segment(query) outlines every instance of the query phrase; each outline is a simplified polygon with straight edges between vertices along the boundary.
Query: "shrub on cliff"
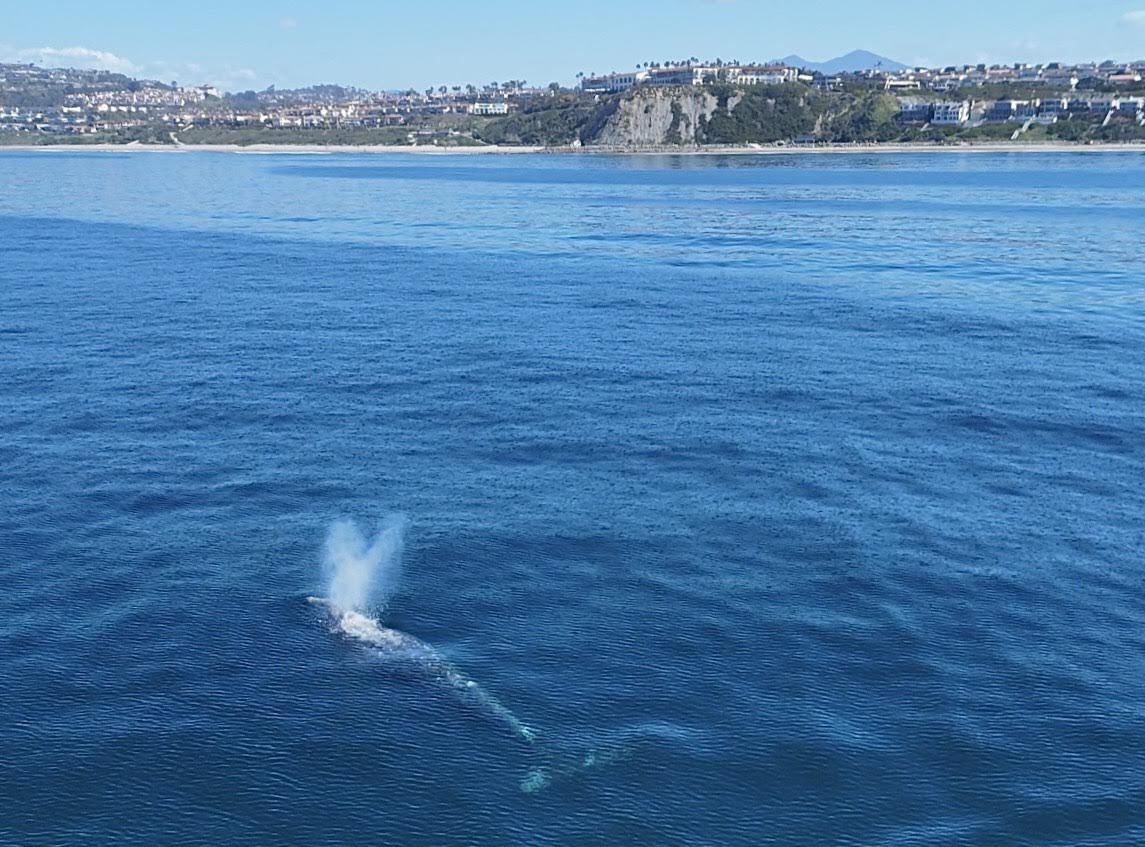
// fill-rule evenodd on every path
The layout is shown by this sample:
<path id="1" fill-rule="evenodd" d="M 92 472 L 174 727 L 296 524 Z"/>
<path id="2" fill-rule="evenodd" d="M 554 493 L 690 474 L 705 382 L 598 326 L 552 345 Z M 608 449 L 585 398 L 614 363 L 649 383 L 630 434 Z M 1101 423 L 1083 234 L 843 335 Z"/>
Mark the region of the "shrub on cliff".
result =
<path id="1" fill-rule="evenodd" d="M 705 143 L 720 144 L 769 143 L 784 140 L 790 140 L 813 130 L 824 106 L 823 98 L 808 87 L 796 83 L 770 86 L 752 86 L 741 92 L 727 85 L 711 88 L 718 99 L 717 109 L 706 121 L 701 122 L 701 137 Z"/>

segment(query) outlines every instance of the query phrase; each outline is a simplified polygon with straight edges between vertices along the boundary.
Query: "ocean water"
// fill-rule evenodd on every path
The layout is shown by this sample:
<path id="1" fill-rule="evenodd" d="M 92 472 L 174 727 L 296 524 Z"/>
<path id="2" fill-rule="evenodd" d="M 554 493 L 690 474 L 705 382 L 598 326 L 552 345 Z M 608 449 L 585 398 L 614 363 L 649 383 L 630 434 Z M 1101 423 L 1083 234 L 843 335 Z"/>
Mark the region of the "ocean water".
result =
<path id="1" fill-rule="evenodd" d="M 32 151 L 0 155 L 0 843 L 13 845 L 344 844 L 413 845 L 1137 845 L 1145 841 L 1145 153 L 690 157 L 470 157 Z M 330 597 L 323 557 L 377 568 L 385 589 L 355 604 L 353 627 L 308 597 Z M 371 552 L 371 534 L 389 520 L 390 534 Z"/>

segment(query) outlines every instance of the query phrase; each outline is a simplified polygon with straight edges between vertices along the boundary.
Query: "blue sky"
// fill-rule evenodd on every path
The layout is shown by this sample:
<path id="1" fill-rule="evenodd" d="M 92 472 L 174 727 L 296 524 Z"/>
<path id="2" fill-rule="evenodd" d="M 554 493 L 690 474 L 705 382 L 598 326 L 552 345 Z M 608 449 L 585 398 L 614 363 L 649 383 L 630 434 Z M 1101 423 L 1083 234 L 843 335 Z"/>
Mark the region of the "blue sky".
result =
<path id="1" fill-rule="evenodd" d="M 881 0 L 872 4 L 845 0 L 612 0 L 571 0 L 563 4 L 510 0 L 422 0 L 416 3 L 399 0 L 205 0 L 181 4 L 160 0 L 57 0 L 51 3 L 7 3 L 0 26 L 0 59 L 64 66 L 102 67 L 180 83 L 212 82 L 230 90 L 336 82 L 371 88 L 400 88 L 524 79 L 532 83 L 573 82 L 576 71 L 597 72 L 629 68 L 640 62 L 691 56 L 765 60 L 793 53 L 818 61 L 861 47 L 909 64 L 1145 58 L 1145 0 Z"/>

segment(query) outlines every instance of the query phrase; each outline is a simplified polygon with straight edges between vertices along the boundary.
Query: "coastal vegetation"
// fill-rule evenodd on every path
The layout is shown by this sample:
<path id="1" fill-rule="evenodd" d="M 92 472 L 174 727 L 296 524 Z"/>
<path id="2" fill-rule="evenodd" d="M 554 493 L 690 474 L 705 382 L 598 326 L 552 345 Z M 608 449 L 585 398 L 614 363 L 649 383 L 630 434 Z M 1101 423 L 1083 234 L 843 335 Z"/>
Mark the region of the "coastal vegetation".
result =
<path id="1" fill-rule="evenodd" d="M 145 144 L 168 145 L 173 144 L 168 128 L 158 125 L 147 125 L 78 135 L 43 132 L 0 133 L 0 146 L 48 146 L 64 144 L 82 146 L 102 144 Z"/>
<path id="2" fill-rule="evenodd" d="M 799 82 L 739 86 L 724 82 L 678 87 L 635 87 L 621 93 L 597 94 L 552 89 L 506 115 L 424 114 L 398 126 L 275 127 L 252 125 L 195 125 L 177 129 L 158 123 L 90 134 L 0 133 L 0 144 L 101 143 L 279 145 L 477 146 L 596 147 L 640 149 L 681 147 L 807 144 L 923 143 L 950 144 L 1015 140 L 1084 143 L 1145 142 L 1145 128 L 1131 116 L 1063 112 L 1054 123 L 1025 125 L 1019 121 L 972 122 L 956 126 L 903 122 L 901 108 L 904 98 L 918 102 L 936 99 L 933 93 L 894 95 L 876 86 L 851 81 L 838 90 L 827 91 Z M 1031 94 L 1029 87 L 992 85 L 987 93 L 997 100 Z"/>
<path id="3" fill-rule="evenodd" d="M 318 145 L 355 146 L 378 145 L 398 145 L 411 144 L 410 131 L 403 127 L 363 128 L 292 128 L 288 129 L 265 127 L 231 128 L 221 127 L 204 127 L 185 130 L 177 135 L 179 143 L 189 145 L 231 144 L 242 146 L 262 144 L 301 146 Z M 427 136 L 424 143 L 432 143 L 432 136 Z M 414 133 L 414 144 L 418 136 Z"/>
<path id="4" fill-rule="evenodd" d="M 520 112 L 476 123 L 471 130 L 473 137 L 481 143 L 535 146 L 565 146 L 581 138 L 586 128 L 593 125 L 602 107 L 594 99 L 572 93 L 542 99 L 527 106 Z"/>
<path id="5" fill-rule="evenodd" d="M 567 92 L 556 98 L 546 98 L 516 114 L 471 123 L 472 136 L 478 143 L 562 147 L 571 145 L 652 147 L 810 143 L 845 144 L 868 143 L 951 143 L 1009 141 L 1024 124 L 1014 121 L 949 126 L 902 123 L 900 97 L 873 86 L 852 86 L 849 90 L 823 91 L 801 83 L 739 86 L 721 83 L 697 87 L 665 88 L 637 88 L 611 95 L 585 95 Z M 1065 113 L 1057 123 L 1031 126 L 1019 134 L 1019 141 L 1119 142 L 1145 141 L 1145 129 L 1130 118 L 1118 116 L 1102 127 L 1103 115 Z M 993 98 L 1029 96 L 1028 88 L 996 85 L 989 92 Z"/>
<path id="6" fill-rule="evenodd" d="M 769 143 L 795 139 L 813 131 L 820 120 L 828 112 L 829 98 L 804 85 L 788 83 L 782 85 L 752 86 L 741 89 L 728 85 L 712 86 L 718 106 L 711 116 L 699 122 L 699 140 L 704 143 L 722 144 Z"/>

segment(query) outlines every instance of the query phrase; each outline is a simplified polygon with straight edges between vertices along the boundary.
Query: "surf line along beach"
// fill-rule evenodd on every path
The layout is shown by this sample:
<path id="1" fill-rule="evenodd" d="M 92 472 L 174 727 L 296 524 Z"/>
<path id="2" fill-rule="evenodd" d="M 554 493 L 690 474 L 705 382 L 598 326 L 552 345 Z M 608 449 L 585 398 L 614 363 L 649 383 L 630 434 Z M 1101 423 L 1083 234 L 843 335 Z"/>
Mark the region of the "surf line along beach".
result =
<path id="1" fill-rule="evenodd" d="M 361 145 L 217 144 L 173 145 L 132 142 L 123 144 L 95 143 L 64 143 L 0 146 L 0 151 L 43 152 L 70 151 L 152 153 L 223 153 L 287 155 L 352 154 L 372 155 L 399 154 L 440 156 L 522 155 L 526 154 L 672 156 L 760 155 L 764 156 L 888 154 L 921 153 L 936 155 L 958 153 L 1145 153 L 1145 142 L 1108 142 L 1087 144 L 1064 142 L 985 142 L 950 144 L 916 143 L 828 144 L 801 145 L 669 146 L 644 147 L 622 146 L 557 147 L 493 145 L 453 146 L 418 145 Z"/>

